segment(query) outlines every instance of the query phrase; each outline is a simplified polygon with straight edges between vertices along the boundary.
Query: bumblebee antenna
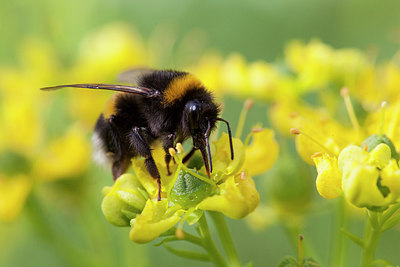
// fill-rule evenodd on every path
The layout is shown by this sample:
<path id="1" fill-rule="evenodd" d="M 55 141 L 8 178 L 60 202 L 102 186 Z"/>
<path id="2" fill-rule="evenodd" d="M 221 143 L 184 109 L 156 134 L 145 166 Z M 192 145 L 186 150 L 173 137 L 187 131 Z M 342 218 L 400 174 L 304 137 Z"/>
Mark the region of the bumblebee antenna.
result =
<path id="1" fill-rule="evenodd" d="M 39 88 L 44 91 L 48 91 L 55 90 L 67 87 L 79 88 L 94 89 L 107 90 L 116 91 L 135 94 L 140 95 L 151 98 L 152 97 L 156 97 L 160 95 L 160 91 L 152 89 L 143 87 L 125 85 L 109 84 L 69 84 L 65 85 L 61 85 Z"/>
<path id="2" fill-rule="evenodd" d="M 208 156 L 210 169 L 210 173 L 212 173 L 213 168 L 212 165 L 212 161 L 210 147 L 209 143 L 210 129 L 211 131 L 210 121 L 208 121 L 208 125 L 205 135 L 206 139 L 206 143 Z"/>
<path id="3" fill-rule="evenodd" d="M 233 146 L 232 135 L 230 127 L 229 122 L 221 118 L 216 118 L 216 120 L 221 121 L 226 123 L 228 130 L 230 145 L 231 156 L 231 160 L 235 159 L 234 158 L 234 153 Z"/>

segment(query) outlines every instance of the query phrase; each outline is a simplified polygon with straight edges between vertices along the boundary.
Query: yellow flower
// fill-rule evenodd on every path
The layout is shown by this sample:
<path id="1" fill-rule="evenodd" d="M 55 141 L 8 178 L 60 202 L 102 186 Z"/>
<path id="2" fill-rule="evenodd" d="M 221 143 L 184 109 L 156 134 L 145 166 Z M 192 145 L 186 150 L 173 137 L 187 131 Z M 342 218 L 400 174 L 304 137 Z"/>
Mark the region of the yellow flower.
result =
<path id="1" fill-rule="evenodd" d="M 220 193 L 205 199 L 197 206 L 200 209 L 218 211 L 223 213 L 230 218 L 241 219 L 253 211 L 259 205 L 260 198 L 252 178 L 243 173 L 235 176 L 231 176 L 219 187 Z"/>
<path id="2" fill-rule="evenodd" d="M 263 173 L 267 170 L 274 164 L 278 157 L 279 151 L 279 145 L 274 137 L 274 131 L 270 129 L 260 129 L 260 131 L 255 131 L 253 134 L 253 139 L 250 145 L 246 146 L 245 151 L 246 157 L 243 169 L 247 170 L 250 175 L 257 175 Z"/>
<path id="3" fill-rule="evenodd" d="M 137 158 L 132 160 L 135 176 L 125 175 L 119 177 L 113 187 L 104 189 L 105 196 L 102 207 L 107 220 L 116 225 L 126 226 L 130 218 L 131 228 L 130 237 L 134 242 L 141 243 L 149 242 L 170 229 L 181 219 L 181 215 L 187 213 L 183 220 L 187 220 L 193 212 L 205 210 L 219 211 L 229 217 L 239 219 L 245 217 L 257 207 L 260 199 L 253 180 L 243 169 L 243 164 L 245 160 L 245 153 L 244 146 L 239 139 L 233 138 L 235 157 L 234 161 L 230 159 L 229 139 L 227 134 L 223 134 L 220 139 L 212 144 L 213 171 L 211 175 L 211 179 L 206 176 L 203 164 L 196 170 L 188 168 L 182 164 L 182 149 L 172 150 L 176 164 L 171 163 L 170 169 L 173 174 L 168 176 L 164 160 L 164 151 L 159 145 L 152 151 L 161 175 L 162 191 L 162 200 L 157 202 L 158 189 L 156 181 L 149 175 L 143 160 Z M 259 136 L 273 138 L 272 133 L 266 130 Z M 142 211 L 144 194 L 148 199 L 146 205 Z M 198 155 L 194 154 L 193 162 L 198 160 Z M 195 223 L 199 217 L 195 221 L 191 220 L 190 224 Z M 189 165 L 196 164 L 190 161 Z"/>
<path id="4" fill-rule="evenodd" d="M 344 149 L 341 153 L 338 160 L 338 165 L 343 174 L 342 180 L 345 197 L 349 202 L 358 207 L 365 207 L 369 208 L 384 207 L 397 201 L 399 197 L 399 192 L 400 172 L 397 164 L 391 158 L 391 150 L 388 145 L 381 143 L 368 153 L 361 148 L 354 146 L 350 146 Z"/>
<path id="5" fill-rule="evenodd" d="M 181 210 L 175 211 L 171 211 L 168 206 L 168 200 L 166 199 L 159 201 L 155 201 L 148 199 L 146 205 L 141 214 L 137 215 L 136 218 L 131 220 L 131 224 L 132 228 L 130 232 L 129 236 L 131 240 L 137 243 L 146 243 L 151 241 L 155 239 L 163 233 L 171 228 L 181 219 L 180 217 L 184 212 Z"/>

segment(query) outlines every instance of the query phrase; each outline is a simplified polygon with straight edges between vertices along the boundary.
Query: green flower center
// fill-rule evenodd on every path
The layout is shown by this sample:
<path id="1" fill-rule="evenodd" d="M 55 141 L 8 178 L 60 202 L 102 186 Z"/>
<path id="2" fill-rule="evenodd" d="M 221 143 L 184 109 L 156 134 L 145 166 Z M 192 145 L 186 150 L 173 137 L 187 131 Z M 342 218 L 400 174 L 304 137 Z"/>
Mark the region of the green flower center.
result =
<path id="1" fill-rule="evenodd" d="M 178 177 L 174 185 L 171 190 L 170 197 L 172 202 L 180 205 L 184 208 L 192 207 L 196 205 L 211 194 L 212 188 L 211 184 L 205 182 L 199 179 L 194 176 L 189 172 L 185 170 L 180 170 Z M 197 171 L 191 170 L 199 175 L 203 175 L 196 172 Z M 207 177 L 204 178 L 208 179 Z"/>

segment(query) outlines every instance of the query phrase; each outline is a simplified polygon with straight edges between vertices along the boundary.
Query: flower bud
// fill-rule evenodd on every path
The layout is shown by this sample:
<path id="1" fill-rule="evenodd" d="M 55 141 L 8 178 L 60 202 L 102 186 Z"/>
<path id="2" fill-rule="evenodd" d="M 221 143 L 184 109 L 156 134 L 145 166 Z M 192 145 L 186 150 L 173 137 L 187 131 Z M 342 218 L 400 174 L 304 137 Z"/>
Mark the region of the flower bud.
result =
<path id="1" fill-rule="evenodd" d="M 134 218 L 136 214 L 142 211 L 146 203 L 148 196 L 147 194 L 134 175 L 130 174 L 125 174 L 120 176 L 111 188 L 107 188 L 102 191 L 106 194 L 102 203 L 102 210 L 104 215 L 109 222 L 117 226 L 130 226 L 130 220 Z"/>

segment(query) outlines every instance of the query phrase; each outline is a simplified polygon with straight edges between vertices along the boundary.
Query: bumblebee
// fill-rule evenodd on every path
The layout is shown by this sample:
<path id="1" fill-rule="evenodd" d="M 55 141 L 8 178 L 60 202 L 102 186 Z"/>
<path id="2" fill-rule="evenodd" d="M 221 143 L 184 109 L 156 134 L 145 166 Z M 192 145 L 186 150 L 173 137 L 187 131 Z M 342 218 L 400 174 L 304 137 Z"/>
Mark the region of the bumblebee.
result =
<path id="1" fill-rule="evenodd" d="M 165 159 L 168 175 L 171 175 L 169 165 L 172 157 L 169 153 L 169 148 L 174 147 L 177 142 L 182 143 L 189 138 L 192 138 L 193 147 L 183 159 L 183 163 L 187 162 L 196 150 L 200 150 L 208 177 L 212 171 L 212 161 L 209 142 L 209 136 L 216 126 L 217 120 L 226 123 L 229 135 L 231 155 L 233 161 L 234 155 L 231 132 L 229 122 L 219 117 L 220 111 L 219 105 L 215 103 L 212 95 L 198 79 L 190 73 L 170 70 L 138 70 L 122 73 L 119 80 L 136 84 L 136 86 L 109 84 L 69 84 L 40 88 L 44 90 L 53 90 L 65 87 L 111 90 L 116 92 L 111 98 L 97 120 L 92 138 L 95 152 L 94 157 L 99 161 L 111 162 L 113 179 L 115 180 L 126 171 L 132 158 L 139 157 L 145 157 L 145 165 L 150 175 L 157 180 L 158 188 L 158 200 L 161 200 L 161 181 L 159 172 L 151 152 L 151 146 L 159 139 L 165 151 Z"/>

